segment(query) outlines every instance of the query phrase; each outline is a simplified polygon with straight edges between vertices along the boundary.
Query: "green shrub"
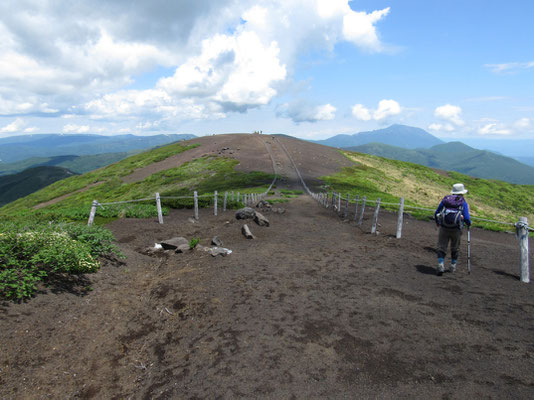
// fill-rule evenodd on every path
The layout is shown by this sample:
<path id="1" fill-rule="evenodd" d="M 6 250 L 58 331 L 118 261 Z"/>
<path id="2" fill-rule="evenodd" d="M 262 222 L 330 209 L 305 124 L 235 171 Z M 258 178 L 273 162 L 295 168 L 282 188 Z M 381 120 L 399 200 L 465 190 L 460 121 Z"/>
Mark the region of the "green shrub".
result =
<path id="1" fill-rule="evenodd" d="M 192 238 L 189 244 L 190 249 L 192 249 L 196 247 L 200 241 L 200 239 L 198 238 Z"/>

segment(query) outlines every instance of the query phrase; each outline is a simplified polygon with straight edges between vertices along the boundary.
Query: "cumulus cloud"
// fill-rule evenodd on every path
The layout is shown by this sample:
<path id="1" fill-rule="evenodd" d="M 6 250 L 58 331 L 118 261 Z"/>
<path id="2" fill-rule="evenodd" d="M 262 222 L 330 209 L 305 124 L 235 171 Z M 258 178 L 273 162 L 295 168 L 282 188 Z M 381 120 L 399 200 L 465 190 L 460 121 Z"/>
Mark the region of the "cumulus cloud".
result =
<path id="1" fill-rule="evenodd" d="M 371 114 L 370 110 L 361 104 L 357 104 L 352 107 L 352 115 L 357 119 L 363 121 L 369 121 L 371 118 Z"/>
<path id="2" fill-rule="evenodd" d="M 23 119 L 19 118 L 17 118 L 11 123 L 1 128 L 0 129 L 0 133 L 10 133 L 21 132 L 26 124 Z"/>
<path id="3" fill-rule="evenodd" d="M 506 128 L 502 125 L 497 123 L 490 123 L 483 126 L 478 129 L 478 133 L 482 135 L 508 135 L 512 133 L 512 131 L 511 130 Z"/>
<path id="4" fill-rule="evenodd" d="M 390 117 L 398 115 L 403 111 L 400 105 L 397 101 L 389 99 L 389 100 L 384 99 L 379 101 L 377 108 L 375 110 L 371 110 L 367 108 L 361 104 L 357 104 L 352 107 L 352 115 L 357 119 L 363 121 L 368 121 L 372 119 L 379 122 L 387 121 Z"/>
<path id="5" fill-rule="evenodd" d="M 311 50 L 332 50 L 337 43 L 345 41 L 368 51 L 382 51 L 383 47 L 375 25 L 389 14 L 389 8 L 368 13 L 351 10 L 348 0 L 269 0 L 259 3 L 252 0 L 198 0 L 194 2 L 157 0 L 141 2 L 95 0 L 89 3 L 62 0 L 37 2 L 8 0 L 0 4 L 0 115 L 49 114 L 91 114 L 93 118 L 131 118 L 136 123 L 154 115 L 160 118 L 222 118 L 229 112 L 243 112 L 269 103 L 279 93 L 281 85 L 290 80 L 298 57 Z M 175 72 L 147 90 L 126 90 L 138 77 L 159 67 L 172 68 Z M 319 120 L 333 115 L 334 110 L 325 108 Z"/>
<path id="6" fill-rule="evenodd" d="M 466 123 L 462 119 L 461 115 L 463 110 L 458 106 L 448 104 L 441 106 L 437 107 L 434 112 L 434 116 L 445 121 L 453 124 L 457 126 L 462 126 Z"/>
<path id="7" fill-rule="evenodd" d="M 433 123 L 428 126 L 428 129 L 435 131 L 440 131 L 451 132 L 455 130 L 454 126 L 450 124 L 445 124 Z"/>
<path id="8" fill-rule="evenodd" d="M 292 103 L 286 103 L 279 107 L 276 114 L 283 117 L 290 118 L 296 123 L 308 122 L 313 123 L 321 121 L 331 120 L 335 118 L 336 108 L 330 104 L 327 104 L 315 106 L 305 101 L 296 101 Z"/>
<path id="9" fill-rule="evenodd" d="M 90 128 L 88 125 L 87 125 L 66 124 L 63 128 L 63 133 L 85 133 L 89 132 Z"/>

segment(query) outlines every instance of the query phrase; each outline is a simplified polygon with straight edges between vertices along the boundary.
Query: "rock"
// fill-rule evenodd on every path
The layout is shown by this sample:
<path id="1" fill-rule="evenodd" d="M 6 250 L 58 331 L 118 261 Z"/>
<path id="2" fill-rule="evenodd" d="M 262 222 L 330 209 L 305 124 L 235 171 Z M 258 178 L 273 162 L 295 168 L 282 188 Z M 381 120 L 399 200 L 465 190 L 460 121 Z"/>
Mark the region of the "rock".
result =
<path id="1" fill-rule="evenodd" d="M 271 212 L 280 214 L 284 214 L 286 210 L 283 208 L 272 208 Z"/>
<path id="2" fill-rule="evenodd" d="M 190 217 L 189 219 L 188 217 L 188 222 L 192 223 L 193 224 L 197 222 L 194 218 Z"/>
<path id="3" fill-rule="evenodd" d="M 255 207 L 257 208 L 266 209 L 271 209 L 272 207 L 272 205 L 268 202 L 262 199 L 257 203 Z"/>
<path id="4" fill-rule="evenodd" d="M 215 257 L 218 255 L 225 256 L 232 253 L 232 250 L 226 248 L 220 247 L 211 247 L 208 252 L 214 257 Z"/>
<path id="5" fill-rule="evenodd" d="M 210 247 L 208 247 L 201 245 L 198 244 L 195 248 L 195 250 L 199 251 L 203 251 L 208 252 L 210 249 Z"/>
<path id="6" fill-rule="evenodd" d="M 255 237 L 251 232 L 247 224 L 244 224 L 242 228 L 242 234 L 248 239 L 255 239 Z"/>
<path id="7" fill-rule="evenodd" d="M 256 212 L 254 218 L 254 220 L 258 225 L 263 226 L 269 226 L 269 220 L 262 214 L 258 212 Z"/>
<path id="8" fill-rule="evenodd" d="M 250 207 L 245 207 L 237 211 L 235 215 L 236 219 L 245 219 L 254 218 L 255 212 L 255 210 Z"/>
<path id="9" fill-rule="evenodd" d="M 186 239 L 182 237 L 175 237 L 170 239 L 166 240 L 160 242 L 161 246 L 166 250 L 176 250 L 179 246 L 183 244 L 187 244 L 189 247 L 189 241 Z"/>
<path id="10" fill-rule="evenodd" d="M 219 237 L 215 236 L 212 239 L 211 244 L 215 246 L 222 247 L 223 245 L 223 243 Z"/>
<path id="11" fill-rule="evenodd" d="M 176 248 L 175 253 L 184 253 L 190 251 L 191 249 L 189 244 L 181 244 Z"/>

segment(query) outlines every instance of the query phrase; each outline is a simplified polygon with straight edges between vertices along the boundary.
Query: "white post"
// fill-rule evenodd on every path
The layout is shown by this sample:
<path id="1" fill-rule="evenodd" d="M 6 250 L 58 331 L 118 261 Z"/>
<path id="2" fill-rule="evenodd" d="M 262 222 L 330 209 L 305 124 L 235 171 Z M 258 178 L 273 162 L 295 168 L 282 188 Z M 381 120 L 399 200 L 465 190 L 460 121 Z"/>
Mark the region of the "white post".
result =
<path id="1" fill-rule="evenodd" d="M 93 200 L 89 218 L 88 221 L 88 226 L 90 226 L 93 224 L 95 215 L 96 213 L 96 209 L 98 205 L 98 201 L 97 200 Z"/>
<path id="2" fill-rule="evenodd" d="M 371 233 L 376 233 L 377 224 L 380 206 L 380 199 L 379 197 L 376 201 L 376 206 L 374 214 L 373 222 L 372 226 Z"/>
<path id="3" fill-rule="evenodd" d="M 520 217 L 519 221 L 516 225 L 517 232 L 517 236 L 520 242 L 520 258 L 521 282 L 528 283 L 530 282 L 529 277 L 529 234 L 528 219 L 525 217 Z"/>
<path id="4" fill-rule="evenodd" d="M 340 213 L 341 213 L 341 195 L 342 194 L 338 193 L 338 199 L 337 204 L 338 204 L 337 208 L 337 212 Z"/>
<path id="5" fill-rule="evenodd" d="M 198 195 L 197 191 L 194 191 L 194 217 L 197 221 L 199 219 L 198 208 Z"/>
<path id="6" fill-rule="evenodd" d="M 234 191 L 232 191 L 231 194 L 231 200 L 233 203 L 234 199 Z"/>
<path id="7" fill-rule="evenodd" d="M 223 204 L 223 212 L 225 212 L 227 207 L 227 203 L 228 193 L 226 190 L 225 192 Z"/>
<path id="8" fill-rule="evenodd" d="M 237 192 L 237 203 L 241 202 L 240 201 L 240 192 Z"/>
<path id="9" fill-rule="evenodd" d="M 214 191 L 214 215 L 217 216 L 218 200 L 218 192 L 216 191 Z"/>
<path id="10" fill-rule="evenodd" d="M 363 196 L 362 203 L 360 218 L 358 224 L 360 226 L 362 225 L 363 221 L 364 213 L 366 205 L 367 198 L 365 197 L 367 196 Z"/>
<path id="11" fill-rule="evenodd" d="M 335 211 L 335 200 L 336 194 L 334 190 L 332 193 L 332 200 L 331 202 L 332 210 Z"/>
<path id="12" fill-rule="evenodd" d="M 355 222 L 357 219 L 358 211 L 359 199 L 359 195 L 356 195 L 355 199 L 355 203 L 354 218 Z"/>
<path id="13" fill-rule="evenodd" d="M 163 219 L 161 206 L 160 195 L 159 193 L 156 193 L 156 201 L 158 217 L 158 220 L 160 224 L 163 224 Z"/>
<path id="14" fill-rule="evenodd" d="M 398 214 L 397 227 L 396 238 L 399 239 L 401 238 L 403 221 L 404 203 L 404 198 L 400 198 L 399 209 Z"/>
<path id="15" fill-rule="evenodd" d="M 344 213 L 344 218 L 347 218 L 348 216 L 349 200 L 349 195 L 347 192 L 346 203 Z"/>

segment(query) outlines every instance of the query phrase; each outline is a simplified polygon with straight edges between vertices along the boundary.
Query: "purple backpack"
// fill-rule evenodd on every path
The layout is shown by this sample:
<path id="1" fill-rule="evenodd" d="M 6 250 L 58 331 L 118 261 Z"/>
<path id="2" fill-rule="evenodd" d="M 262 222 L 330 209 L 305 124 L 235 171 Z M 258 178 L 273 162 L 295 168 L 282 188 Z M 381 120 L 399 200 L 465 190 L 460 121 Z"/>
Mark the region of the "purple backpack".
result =
<path id="1" fill-rule="evenodd" d="M 464 199 L 462 196 L 454 195 L 447 195 L 442 200 L 444 207 L 439 214 L 440 225 L 447 228 L 457 228 L 462 229 L 463 225 L 462 213 L 463 209 Z"/>

